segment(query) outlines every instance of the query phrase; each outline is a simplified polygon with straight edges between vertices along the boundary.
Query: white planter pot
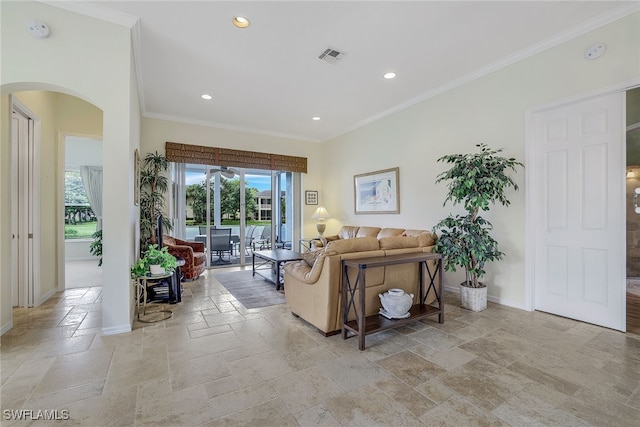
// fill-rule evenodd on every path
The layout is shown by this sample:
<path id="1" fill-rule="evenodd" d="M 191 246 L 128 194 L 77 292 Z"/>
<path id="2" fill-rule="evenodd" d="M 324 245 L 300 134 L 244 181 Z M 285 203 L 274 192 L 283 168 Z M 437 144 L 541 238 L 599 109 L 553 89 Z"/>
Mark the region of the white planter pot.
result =
<path id="1" fill-rule="evenodd" d="M 150 273 L 153 275 L 161 275 L 165 273 L 165 270 L 159 265 L 150 265 Z"/>
<path id="2" fill-rule="evenodd" d="M 461 307 L 475 312 L 484 311 L 487 307 L 487 288 L 484 284 L 481 288 L 474 288 L 465 286 L 461 283 L 460 287 Z"/>

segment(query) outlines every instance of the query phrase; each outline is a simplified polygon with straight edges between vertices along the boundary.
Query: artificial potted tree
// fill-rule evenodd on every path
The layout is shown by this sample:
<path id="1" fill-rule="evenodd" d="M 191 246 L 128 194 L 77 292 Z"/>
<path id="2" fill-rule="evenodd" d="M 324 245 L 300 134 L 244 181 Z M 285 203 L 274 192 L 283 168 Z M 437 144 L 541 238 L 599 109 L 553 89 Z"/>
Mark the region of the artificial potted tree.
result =
<path id="1" fill-rule="evenodd" d="M 169 160 L 163 155 L 156 152 L 152 153 L 148 153 L 144 159 L 140 177 L 140 220 L 141 248 L 147 247 L 153 243 L 162 244 L 162 242 L 156 242 L 156 227 L 158 218 L 164 210 L 165 204 L 165 194 L 168 190 L 168 180 L 165 174 L 169 166 Z M 171 220 L 163 216 L 162 222 L 163 226 L 166 230 L 172 230 Z"/>
<path id="2" fill-rule="evenodd" d="M 457 266 L 465 268 L 466 277 L 460 288 L 461 307 L 475 311 L 486 310 L 487 300 L 487 286 L 479 280 L 485 275 L 485 262 L 501 260 L 504 255 L 498 248 L 498 242 L 489 234 L 493 227 L 491 223 L 479 215 L 480 211 L 488 211 L 490 206 L 498 202 L 505 206 L 510 204 L 504 193 L 510 188 L 518 191 L 518 185 L 506 174 L 510 171 L 517 172 L 516 168 L 524 165 L 515 159 L 498 156 L 502 149 L 492 150 L 485 144 L 477 144 L 479 152 L 464 154 L 454 154 L 441 157 L 436 161 L 451 164 L 451 168 L 437 176 L 436 183 L 448 181 L 448 191 L 444 206 L 449 200 L 454 204 L 462 204 L 467 214 L 450 215 L 438 223 L 433 230 L 440 235 L 433 250 L 444 255 L 444 266 L 446 270 L 455 272 Z"/>

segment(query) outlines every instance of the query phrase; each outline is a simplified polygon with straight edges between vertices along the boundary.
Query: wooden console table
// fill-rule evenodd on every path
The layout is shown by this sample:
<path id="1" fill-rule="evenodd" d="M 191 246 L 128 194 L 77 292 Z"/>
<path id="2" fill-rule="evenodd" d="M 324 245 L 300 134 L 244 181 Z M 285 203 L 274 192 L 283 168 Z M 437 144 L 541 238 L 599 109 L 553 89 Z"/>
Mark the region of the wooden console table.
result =
<path id="1" fill-rule="evenodd" d="M 365 336 L 386 329 L 398 327 L 425 317 L 437 315 L 439 323 L 444 323 L 444 306 L 442 281 L 443 273 L 442 255 L 437 253 L 413 253 L 385 256 L 348 259 L 342 260 L 343 277 L 342 296 L 343 317 L 342 328 L 342 338 L 346 340 L 349 331 L 359 337 L 359 350 L 365 350 Z M 402 319 L 388 319 L 381 315 L 365 316 L 365 298 L 366 286 L 365 277 L 366 269 L 406 263 L 419 263 L 419 303 L 412 306 L 409 311 L 410 316 Z M 437 306 L 424 303 L 431 289 L 435 291 Z M 348 275 L 348 268 L 357 268 L 358 272 L 354 283 L 352 284 Z M 353 306 L 356 319 L 348 321 L 349 312 Z M 427 262 L 433 260 L 437 263 L 433 272 Z M 359 302 L 355 301 L 355 290 L 359 290 Z M 424 286 L 427 277 L 429 280 L 429 285 L 425 293 Z"/>

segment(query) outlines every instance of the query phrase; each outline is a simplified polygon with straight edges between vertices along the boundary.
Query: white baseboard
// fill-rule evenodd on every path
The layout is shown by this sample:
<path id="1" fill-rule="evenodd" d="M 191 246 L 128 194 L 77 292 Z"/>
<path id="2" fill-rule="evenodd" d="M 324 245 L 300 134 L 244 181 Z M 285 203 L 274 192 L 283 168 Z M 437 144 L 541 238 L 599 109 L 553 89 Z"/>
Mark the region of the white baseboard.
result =
<path id="1" fill-rule="evenodd" d="M 132 328 L 131 324 L 124 324 L 126 325 L 121 325 L 112 327 L 104 328 L 103 326 L 102 331 L 103 335 L 113 335 L 123 333 L 131 332 Z"/>
<path id="2" fill-rule="evenodd" d="M 494 296 L 488 295 L 487 298 L 488 301 L 502 305 L 526 311 L 532 311 L 527 309 L 524 305 L 518 303 Z M 453 293 L 460 294 L 460 285 L 455 286 L 445 285 L 444 286 L 445 291 L 448 291 Z"/>
<path id="3" fill-rule="evenodd" d="M 2 335 L 7 332 L 13 328 L 13 324 L 12 319 L 6 324 L 1 326 L 3 327 L 0 328 L 0 335 Z"/>
<path id="4" fill-rule="evenodd" d="M 37 306 L 40 306 L 55 294 L 60 291 L 56 288 L 55 288 L 43 295 L 42 294 L 37 304 Z"/>

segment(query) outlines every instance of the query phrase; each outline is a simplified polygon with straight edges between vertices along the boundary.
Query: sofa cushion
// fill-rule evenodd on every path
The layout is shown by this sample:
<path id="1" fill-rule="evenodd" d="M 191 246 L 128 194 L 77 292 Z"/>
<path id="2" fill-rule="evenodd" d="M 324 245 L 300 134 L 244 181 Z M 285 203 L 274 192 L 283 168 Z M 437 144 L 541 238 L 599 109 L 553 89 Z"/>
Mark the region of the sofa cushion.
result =
<path id="1" fill-rule="evenodd" d="M 337 254 L 357 252 L 379 250 L 379 242 L 377 238 L 373 237 L 361 237 L 363 238 L 342 239 L 334 241 L 328 243 L 326 248 L 327 254 Z"/>
<path id="2" fill-rule="evenodd" d="M 364 237 L 377 237 L 378 233 L 379 233 L 380 229 L 379 227 L 359 227 L 359 229 L 356 236 L 357 238 Z"/>
<path id="3" fill-rule="evenodd" d="M 380 249 L 387 250 L 394 249 L 415 248 L 419 247 L 419 242 L 416 237 L 400 236 L 394 236 L 392 237 L 384 237 L 379 240 Z"/>
<path id="4" fill-rule="evenodd" d="M 386 237 L 401 236 L 405 229 L 395 228 L 382 228 L 377 235 L 377 239 L 381 239 Z"/>
<path id="5" fill-rule="evenodd" d="M 438 237 L 431 232 L 427 231 L 424 232 L 415 236 L 418 240 L 418 243 L 420 247 L 425 247 L 434 245 Z"/>
<path id="6" fill-rule="evenodd" d="M 339 239 L 345 239 L 356 238 L 360 227 L 356 226 L 342 226 L 337 235 Z"/>
<path id="7" fill-rule="evenodd" d="M 163 244 L 166 245 L 176 245 L 176 242 L 174 237 L 168 236 L 164 235 L 166 236 L 163 236 Z"/>

